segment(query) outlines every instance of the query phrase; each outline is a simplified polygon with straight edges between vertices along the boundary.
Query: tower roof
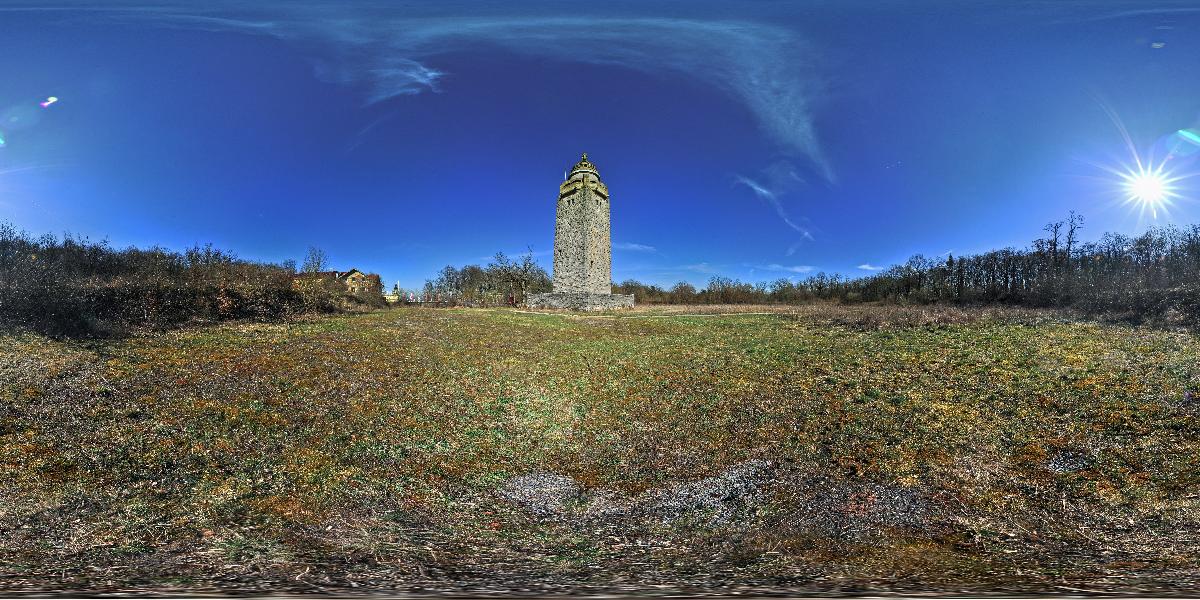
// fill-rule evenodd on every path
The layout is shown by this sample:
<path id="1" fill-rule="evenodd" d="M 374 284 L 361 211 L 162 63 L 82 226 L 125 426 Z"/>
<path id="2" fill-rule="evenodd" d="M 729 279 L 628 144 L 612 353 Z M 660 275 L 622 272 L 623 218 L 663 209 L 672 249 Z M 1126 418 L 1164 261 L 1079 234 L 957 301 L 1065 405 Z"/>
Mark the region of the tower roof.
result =
<path id="1" fill-rule="evenodd" d="M 598 171 L 595 166 L 595 165 L 588 161 L 587 153 L 584 152 L 579 162 L 575 164 L 571 171 L 571 175 L 581 172 L 589 172 L 598 177 Z"/>

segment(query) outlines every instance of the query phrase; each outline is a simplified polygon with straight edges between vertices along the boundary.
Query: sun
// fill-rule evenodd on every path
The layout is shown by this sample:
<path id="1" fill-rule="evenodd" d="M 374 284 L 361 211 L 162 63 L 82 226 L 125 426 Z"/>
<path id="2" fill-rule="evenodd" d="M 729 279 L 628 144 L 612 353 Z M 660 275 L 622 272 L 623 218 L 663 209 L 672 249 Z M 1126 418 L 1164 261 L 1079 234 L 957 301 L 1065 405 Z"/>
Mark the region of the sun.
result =
<path id="1" fill-rule="evenodd" d="M 1169 178 L 1160 170 L 1144 171 L 1127 174 L 1125 178 L 1125 188 L 1131 200 L 1153 205 L 1160 205 L 1168 198 L 1171 192 Z"/>
<path id="2" fill-rule="evenodd" d="M 1136 168 L 1120 174 L 1123 184 L 1127 202 L 1139 204 L 1143 210 L 1149 209 L 1154 218 L 1157 218 L 1159 211 L 1165 209 L 1170 203 L 1171 199 L 1178 196 L 1173 185 L 1179 178 L 1173 177 L 1161 166 L 1154 168 L 1140 165 Z"/>
<path id="3" fill-rule="evenodd" d="M 1139 221 L 1149 212 L 1154 220 L 1158 220 L 1160 215 L 1168 218 L 1176 200 L 1182 200 L 1191 195 L 1191 186 L 1178 187 L 1179 182 L 1200 175 L 1200 171 L 1191 170 L 1194 159 L 1200 156 L 1200 129 L 1181 129 L 1159 140 L 1146 156 L 1139 151 L 1123 122 L 1113 109 L 1100 100 L 1100 106 L 1109 116 L 1121 137 L 1129 156 L 1129 162 L 1120 161 L 1107 164 L 1091 163 L 1117 178 L 1114 191 L 1123 203 L 1140 209 Z"/>

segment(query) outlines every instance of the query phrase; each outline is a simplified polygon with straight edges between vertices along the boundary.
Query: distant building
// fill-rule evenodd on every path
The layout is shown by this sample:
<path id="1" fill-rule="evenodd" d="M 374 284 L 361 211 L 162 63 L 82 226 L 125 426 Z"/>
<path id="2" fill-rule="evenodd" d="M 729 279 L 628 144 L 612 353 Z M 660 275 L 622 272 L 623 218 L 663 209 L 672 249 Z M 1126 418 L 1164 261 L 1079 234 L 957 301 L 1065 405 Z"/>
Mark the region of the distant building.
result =
<path id="1" fill-rule="evenodd" d="M 611 277 L 611 246 L 609 190 L 599 177 L 597 170 L 584 153 L 560 187 L 556 207 L 552 294 L 530 294 L 527 304 L 536 307 L 598 310 L 633 306 L 633 295 L 612 294 Z"/>
<path id="2" fill-rule="evenodd" d="M 352 293 L 362 293 L 375 292 L 382 293 L 382 284 L 381 277 L 377 274 L 367 274 L 352 268 L 352 269 L 339 275 L 338 279 L 346 285 L 348 291 Z"/>
<path id="3" fill-rule="evenodd" d="M 404 295 L 399 286 L 398 281 L 391 291 L 383 294 L 385 301 L 391 304 L 398 303 L 404 300 Z"/>
<path id="4" fill-rule="evenodd" d="M 381 277 L 377 274 L 365 273 L 353 268 L 346 272 L 335 271 L 326 271 L 299 273 L 293 281 L 297 284 L 310 280 L 338 282 L 345 286 L 347 293 L 369 293 L 373 291 L 381 293 L 383 288 Z"/>

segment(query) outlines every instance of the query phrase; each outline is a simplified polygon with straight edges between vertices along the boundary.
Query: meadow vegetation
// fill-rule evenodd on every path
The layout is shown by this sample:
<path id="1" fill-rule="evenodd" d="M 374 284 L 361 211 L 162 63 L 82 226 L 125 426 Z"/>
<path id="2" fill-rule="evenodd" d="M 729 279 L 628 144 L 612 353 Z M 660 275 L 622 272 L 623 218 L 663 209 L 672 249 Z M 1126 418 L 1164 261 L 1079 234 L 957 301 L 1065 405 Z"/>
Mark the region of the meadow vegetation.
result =
<path id="1" fill-rule="evenodd" d="M 764 303 L 800 305 L 817 301 L 833 301 L 850 304 L 863 303 L 982 305 L 1060 307 L 1142 323 L 1200 326 L 1200 227 L 1154 227 L 1135 237 L 1108 232 L 1092 243 L 1080 240 L 1083 218 L 1073 213 L 1064 221 L 1050 223 L 1043 229 L 1047 236 L 1036 239 L 1027 249 L 1008 248 L 972 255 L 914 256 L 904 263 L 884 268 L 862 265 L 868 270 L 864 276 L 847 278 L 837 274 L 815 273 L 799 278 L 781 278 L 768 282 L 746 282 L 724 276 L 714 276 L 702 290 L 683 281 L 668 289 L 631 279 L 614 286 L 616 293 L 633 294 L 639 304 L 719 304 Z"/>
<path id="2" fill-rule="evenodd" d="M 378 293 L 349 295 L 339 282 L 326 280 L 296 281 L 295 263 L 276 265 L 243 260 L 230 253 L 208 246 L 191 248 L 181 253 L 159 248 L 113 248 L 105 241 L 98 242 L 68 235 L 60 238 L 50 235 L 35 238 L 0 221 L 0 326 L 22 328 L 58 336 L 88 337 L 122 335 L 141 329 L 163 329 L 197 323 L 208 323 L 239 319 L 277 321 L 303 314 L 336 312 L 347 308 L 381 306 L 384 298 Z"/>
<path id="3" fill-rule="evenodd" d="M 1200 585 L 1200 340 L 1190 333 L 1081 321 L 1060 313 L 1034 310 L 843 306 L 767 307 L 723 314 L 714 308 L 578 315 L 487 309 L 403 309 L 268 323 L 240 322 L 106 340 L 53 339 L 29 332 L 0 334 L 0 589 L 165 587 L 306 590 L 359 587 L 438 590 L 487 589 L 718 589 L 1030 591 L 1179 591 Z"/>
<path id="4" fill-rule="evenodd" d="M 1025 248 L 1007 248 L 971 255 L 914 256 L 904 263 L 881 268 L 862 264 L 863 276 L 855 277 L 820 272 L 756 282 L 715 275 L 701 289 L 684 280 L 666 288 L 631 278 L 613 285 L 613 293 L 633 295 L 639 305 L 722 305 L 767 304 L 801 306 L 814 303 L 978 306 L 982 305 L 1069 309 L 1108 319 L 1170 327 L 1200 327 L 1200 224 L 1187 227 L 1152 227 L 1137 237 L 1107 232 L 1095 241 L 1082 241 L 1083 218 L 1072 212 L 1066 220 L 1046 224 L 1044 234 Z M 522 302 L 527 292 L 549 291 L 552 279 L 526 254 L 514 261 L 500 254 L 489 265 L 446 266 L 417 293 L 447 299 L 448 303 L 474 306 L 503 304 L 507 297 Z"/>

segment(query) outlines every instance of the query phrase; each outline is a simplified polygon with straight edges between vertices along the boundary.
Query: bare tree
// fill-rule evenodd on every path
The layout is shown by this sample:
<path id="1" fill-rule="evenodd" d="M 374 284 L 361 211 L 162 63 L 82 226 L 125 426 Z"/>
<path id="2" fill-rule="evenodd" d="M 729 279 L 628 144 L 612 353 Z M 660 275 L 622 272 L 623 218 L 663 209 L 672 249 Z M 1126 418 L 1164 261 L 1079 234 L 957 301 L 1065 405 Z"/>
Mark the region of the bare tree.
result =
<path id="1" fill-rule="evenodd" d="M 1067 260 L 1070 262 L 1076 242 L 1078 241 L 1078 231 L 1082 226 L 1084 221 L 1083 217 L 1072 210 L 1070 211 L 1067 223 L 1068 227 L 1067 231 L 1066 244 Z"/>
<path id="2" fill-rule="evenodd" d="M 1060 237 L 1060 233 L 1063 225 L 1063 221 L 1057 221 L 1048 224 L 1042 229 L 1051 235 L 1047 240 L 1049 244 L 1049 250 L 1052 266 L 1057 270 L 1058 262 L 1058 253 Z"/>
<path id="3" fill-rule="evenodd" d="M 519 261 L 512 264 L 519 293 L 519 301 L 524 302 L 528 292 L 549 291 L 550 279 L 546 271 L 533 260 L 533 249 L 529 246 L 526 252 L 519 257 Z"/>
<path id="4" fill-rule="evenodd" d="M 680 281 L 673 286 L 669 293 L 669 302 L 676 304 L 691 304 L 696 302 L 697 289 L 692 285 L 684 281 Z"/>
<path id="5" fill-rule="evenodd" d="M 327 270 L 328 266 L 328 260 L 325 252 L 321 249 L 314 246 L 310 246 L 303 262 L 302 271 L 306 273 L 314 273 Z"/>

